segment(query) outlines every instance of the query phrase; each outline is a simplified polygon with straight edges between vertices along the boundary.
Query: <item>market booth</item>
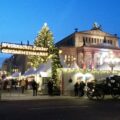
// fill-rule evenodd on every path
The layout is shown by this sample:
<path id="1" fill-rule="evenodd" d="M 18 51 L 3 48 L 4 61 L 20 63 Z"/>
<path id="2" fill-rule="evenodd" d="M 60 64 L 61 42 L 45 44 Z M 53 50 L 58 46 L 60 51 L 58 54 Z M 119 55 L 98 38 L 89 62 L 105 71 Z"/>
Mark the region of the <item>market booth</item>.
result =
<path id="1" fill-rule="evenodd" d="M 51 60 L 47 60 L 49 61 L 46 63 L 41 64 L 38 68 L 38 70 L 37 68 L 35 72 L 34 73 L 35 78 L 36 82 L 40 85 L 39 86 L 38 90 L 42 92 L 43 94 L 47 94 L 47 85 L 48 81 L 51 77 Z"/>
<path id="2" fill-rule="evenodd" d="M 29 83 L 30 83 L 34 78 L 37 83 L 39 87 L 38 86 L 38 91 L 40 91 L 44 93 L 44 92 L 46 88 L 47 90 L 46 85 L 51 76 L 51 60 L 47 60 L 49 61 L 46 63 L 40 64 L 40 66 L 36 69 L 32 68 L 32 67 L 25 72 L 22 76 L 21 78 L 26 80 L 27 79 Z M 31 89 L 31 86 L 28 87 Z"/>

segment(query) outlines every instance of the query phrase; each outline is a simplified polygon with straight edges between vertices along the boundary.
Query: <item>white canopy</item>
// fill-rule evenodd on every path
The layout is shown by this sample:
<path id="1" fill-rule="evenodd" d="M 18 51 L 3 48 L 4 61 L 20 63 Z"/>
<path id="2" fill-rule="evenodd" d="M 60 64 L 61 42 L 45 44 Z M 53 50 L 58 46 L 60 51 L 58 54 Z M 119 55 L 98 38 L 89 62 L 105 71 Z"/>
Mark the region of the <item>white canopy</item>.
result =
<path id="1" fill-rule="evenodd" d="M 120 71 L 120 65 L 115 65 L 117 66 L 113 67 L 113 71 L 114 70 Z"/>
<path id="2" fill-rule="evenodd" d="M 51 75 L 47 72 L 40 72 L 40 76 L 43 77 L 51 77 Z"/>
<path id="3" fill-rule="evenodd" d="M 34 74 L 35 70 L 34 68 L 30 68 L 30 69 L 26 71 L 23 75 L 24 76 L 28 76 Z"/>
<path id="4" fill-rule="evenodd" d="M 51 70 L 51 60 L 48 60 L 47 63 L 44 63 L 40 65 L 38 69 L 33 73 L 35 74 L 40 74 L 42 72 L 47 72 L 50 68 Z"/>
<path id="5" fill-rule="evenodd" d="M 111 70 L 110 66 L 108 64 L 104 63 L 97 68 L 99 70 Z"/>
<path id="6" fill-rule="evenodd" d="M 79 68 L 79 67 L 75 61 L 71 64 L 70 68 L 80 69 Z"/>
<path id="7" fill-rule="evenodd" d="M 12 74 L 11 77 L 14 78 L 19 77 L 21 74 L 21 72 L 16 72 Z"/>

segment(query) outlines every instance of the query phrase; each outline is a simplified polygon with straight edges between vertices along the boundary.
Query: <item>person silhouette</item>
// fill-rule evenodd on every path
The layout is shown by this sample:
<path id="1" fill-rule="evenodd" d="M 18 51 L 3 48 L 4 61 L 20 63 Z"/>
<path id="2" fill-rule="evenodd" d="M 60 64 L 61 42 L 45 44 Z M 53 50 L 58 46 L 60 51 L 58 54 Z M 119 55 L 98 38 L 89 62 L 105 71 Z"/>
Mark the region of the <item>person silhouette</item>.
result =
<path id="1" fill-rule="evenodd" d="M 80 97 L 82 97 L 84 94 L 84 90 L 85 84 L 82 80 L 79 85 L 79 92 L 78 92 Z"/>
<path id="2" fill-rule="evenodd" d="M 35 80 L 33 78 L 32 83 L 33 95 L 33 96 L 37 96 L 37 90 L 38 86 Z"/>
<path id="3" fill-rule="evenodd" d="M 74 90 L 75 96 L 78 96 L 78 93 L 79 85 L 77 81 L 74 85 Z"/>
<path id="4" fill-rule="evenodd" d="M 51 80 L 49 80 L 47 85 L 48 87 L 48 94 L 51 95 L 53 94 L 53 81 Z"/>

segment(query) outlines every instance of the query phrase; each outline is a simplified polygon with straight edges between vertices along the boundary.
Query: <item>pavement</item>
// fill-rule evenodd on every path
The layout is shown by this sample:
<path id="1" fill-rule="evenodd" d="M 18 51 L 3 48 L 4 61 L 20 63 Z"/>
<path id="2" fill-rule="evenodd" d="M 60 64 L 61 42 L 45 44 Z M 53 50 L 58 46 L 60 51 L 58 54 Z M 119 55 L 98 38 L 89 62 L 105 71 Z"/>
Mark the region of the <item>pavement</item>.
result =
<path id="1" fill-rule="evenodd" d="M 69 99 L 74 98 L 76 97 L 68 96 L 53 96 L 43 95 L 39 96 L 41 95 L 37 96 L 33 96 L 27 95 L 28 96 L 24 95 L 13 95 L 9 96 L 3 95 L 2 94 L 1 101 L 11 101 L 16 100 L 14 101 L 19 100 L 34 100 L 47 99 L 68 99 L 71 98 Z"/>
<path id="2" fill-rule="evenodd" d="M 50 95 L 43 94 L 39 92 L 38 91 L 38 95 L 37 96 L 33 96 L 32 93 L 32 91 L 30 90 L 27 91 L 26 90 L 24 94 L 23 94 L 20 92 L 13 92 L 15 91 L 9 92 L 1 92 L 0 90 L 0 101 L 13 101 L 28 100 L 37 100 L 52 99 L 74 99 L 78 98 L 86 100 L 84 99 L 88 99 L 88 97 L 86 95 L 82 97 L 70 96 L 61 95 L 59 96 L 53 95 L 55 96 L 48 96 Z M 110 95 L 108 96 L 107 94 L 104 99 L 104 100 L 107 99 L 113 99 Z"/>
<path id="3" fill-rule="evenodd" d="M 19 100 L 33 100 L 48 99 L 71 99 L 76 97 L 74 96 L 63 96 L 65 95 L 55 96 L 44 95 L 40 93 L 39 92 L 37 96 L 33 96 L 32 93 L 32 91 L 28 91 L 28 92 L 23 93 L 25 94 L 13 92 L 8 92 L 0 93 L 0 100 L 3 101 L 12 101 L 16 100 L 14 101 Z"/>

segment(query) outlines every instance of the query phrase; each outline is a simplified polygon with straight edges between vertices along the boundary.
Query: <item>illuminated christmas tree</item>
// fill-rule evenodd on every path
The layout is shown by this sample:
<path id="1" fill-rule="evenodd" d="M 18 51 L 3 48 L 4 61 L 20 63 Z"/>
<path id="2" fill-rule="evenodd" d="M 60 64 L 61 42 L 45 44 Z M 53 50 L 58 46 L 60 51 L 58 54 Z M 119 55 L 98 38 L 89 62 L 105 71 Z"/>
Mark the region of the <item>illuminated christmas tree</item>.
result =
<path id="1" fill-rule="evenodd" d="M 43 27 L 42 28 L 38 34 L 34 42 L 34 45 L 38 47 L 47 47 L 48 49 L 48 50 L 52 48 L 54 46 L 53 39 L 53 35 L 48 26 L 47 23 L 44 23 Z M 46 62 L 46 61 L 48 57 L 34 56 L 29 56 L 28 59 L 28 66 L 31 66 L 37 68 L 41 63 Z"/>
<path id="2" fill-rule="evenodd" d="M 50 52 L 52 55 L 52 78 L 57 86 L 58 84 L 57 81 L 58 83 L 57 76 L 57 69 L 62 67 L 59 56 L 59 49 L 54 46 L 51 50 Z"/>
<path id="3" fill-rule="evenodd" d="M 53 35 L 48 26 L 47 23 L 44 23 L 44 24 L 41 30 L 38 34 L 37 38 L 35 40 L 34 45 L 38 46 L 39 47 L 47 47 L 48 48 L 53 46 L 54 45 L 53 40 Z"/>
<path id="4" fill-rule="evenodd" d="M 45 23 L 42 28 L 40 32 L 38 34 L 34 42 L 34 45 L 38 47 L 47 47 L 48 49 L 48 55 L 47 57 L 33 56 L 29 56 L 28 58 L 30 62 L 29 63 L 30 65 L 37 68 L 40 64 L 47 61 L 49 59 L 47 58 L 52 59 L 52 78 L 54 81 L 56 85 L 57 83 L 57 69 L 62 67 L 61 63 L 60 62 L 59 53 L 59 49 L 55 47 L 53 40 L 53 35 L 48 26 L 47 23 Z"/>

